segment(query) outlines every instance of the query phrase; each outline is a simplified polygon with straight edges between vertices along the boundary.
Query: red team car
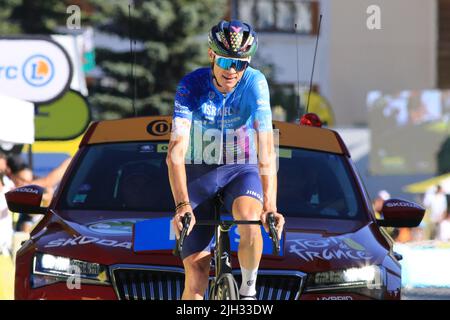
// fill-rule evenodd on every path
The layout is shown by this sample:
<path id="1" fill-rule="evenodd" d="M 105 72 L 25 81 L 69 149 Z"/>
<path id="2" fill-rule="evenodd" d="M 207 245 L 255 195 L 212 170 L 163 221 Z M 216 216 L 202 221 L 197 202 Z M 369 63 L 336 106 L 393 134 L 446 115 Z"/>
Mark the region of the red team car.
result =
<path id="1" fill-rule="evenodd" d="M 10 211 L 45 215 L 17 254 L 15 282 L 15 299 L 179 299 L 183 290 L 184 276 L 182 261 L 166 249 L 139 255 L 132 249 L 132 229 L 136 222 L 152 218 L 173 217 L 173 202 L 167 175 L 166 158 L 171 122 L 171 117 L 141 117 L 127 119 L 96 122 L 90 126 L 48 209 L 40 207 L 42 190 L 35 185 L 13 190 L 6 195 Z M 401 299 L 401 257 L 393 251 L 393 241 L 380 226 L 411 227 L 419 225 L 424 213 L 423 208 L 411 202 L 393 199 L 385 202 L 382 221 L 375 218 L 370 200 L 352 162 L 346 147 L 338 133 L 329 129 L 317 127 L 317 121 L 303 121 L 304 125 L 273 121 L 274 128 L 279 130 L 278 210 L 285 215 L 286 221 L 282 256 L 263 255 L 257 282 L 257 298 L 261 300 L 304 300 Z M 234 256 L 233 267 L 239 284 L 238 258 Z"/>

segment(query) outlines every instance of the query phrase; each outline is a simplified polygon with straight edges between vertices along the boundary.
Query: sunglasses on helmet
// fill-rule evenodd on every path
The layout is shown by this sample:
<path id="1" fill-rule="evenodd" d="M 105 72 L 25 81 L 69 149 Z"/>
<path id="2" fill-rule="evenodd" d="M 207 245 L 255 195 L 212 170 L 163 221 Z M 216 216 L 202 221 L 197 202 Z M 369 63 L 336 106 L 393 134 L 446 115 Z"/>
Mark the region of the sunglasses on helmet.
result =
<path id="1" fill-rule="evenodd" d="M 237 71 L 241 71 L 247 68 L 249 64 L 249 60 L 243 60 L 239 59 L 216 56 L 215 59 L 215 64 L 221 68 L 225 70 L 229 70 L 229 69 L 233 68 Z"/>

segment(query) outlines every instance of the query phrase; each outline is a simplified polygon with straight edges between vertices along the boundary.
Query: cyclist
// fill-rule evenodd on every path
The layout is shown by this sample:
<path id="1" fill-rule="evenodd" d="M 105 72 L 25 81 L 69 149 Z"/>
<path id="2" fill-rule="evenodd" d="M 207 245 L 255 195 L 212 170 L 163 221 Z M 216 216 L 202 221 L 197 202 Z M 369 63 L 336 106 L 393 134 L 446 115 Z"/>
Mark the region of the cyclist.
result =
<path id="1" fill-rule="evenodd" d="M 168 150 L 167 162 L 171 187 L 176 206 L 176 211 L 173 221 L 177 239 L 182 228 L 181 219 L 187 211 L 192 214 L 191 224 L 181 254 L 185 270 L 185 286 L 182 299 L 202 299 L 208 284 L 211 256 L 211 240 L 214 233 L 214 226 L 195 226 L 195 219 L 211 219 L 214 209 L 214 197 L 220 192 L 225 208 L 238 220 L 261 220 L 267 231 L 266 217 L 269 212 L 274 212 L 279 238 L 284 224 L 284 217 L 276 210 L 276 162 L 268 84 L 263 74 L 248 65 L 257 48 L 257 36 L 251 25 L 238 21 L 222 21 L 210 30 L 208 39 L 209 47 L 208 51 L 211 67 L 198 69 L 187 75 L 180 81 L 176 91 L 171 137 Z M 240 239 L 238 254 L 242 275 L 240 291 L 241 299 L 256 299 L 256 278 L 262 251 L 262 235 L 258 225 L 238 225 Z"/>

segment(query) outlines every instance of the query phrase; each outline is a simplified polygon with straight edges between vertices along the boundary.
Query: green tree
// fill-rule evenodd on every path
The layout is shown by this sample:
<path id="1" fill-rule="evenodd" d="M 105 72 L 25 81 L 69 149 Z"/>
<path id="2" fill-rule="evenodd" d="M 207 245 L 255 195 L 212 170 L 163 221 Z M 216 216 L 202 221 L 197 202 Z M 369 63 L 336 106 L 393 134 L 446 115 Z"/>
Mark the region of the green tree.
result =
<path id="1" fill-rule="evenodd" d="M 276 106 L 280 106 L 286 111 L 286 122 L 292 122 L 299 118 L 299 114 L 303 114 L 305 109 L 302 105 L 298 105 L 297 102 L 299 95 L 295 91 L 295 87 L 277 84 L 275 78 L 275 74 L 277 71 L 276 65 L 268 59 L 261 56 L 258 50 L 252 61 L 252 66 L 260 70 L 265 76 L 268 82 L 270 93 L 270 100 L 272 108 Z"/>
<path id="2" fill-rule="evenodd" d="M 94 116 L 103 119 L 119 118 L 133 115 L 132 102 L 134 94 L 133 83 L 135 83 L 135 104 L 138 115 L 168 114 L 171 110 L 177 83 L 187 73 L 200 66 L 207 64 L 207 33 L 211 26 L 224 17 L 226 9 L 226 0 L 160 0 L 144 1 L 135 1 L 131 14 L 132 37 L 135 41 L 135 53 L 133 59 L 128 51 L 115 51 L 100 48 L 96 49 L 97 63 L 105 74 L 91 91 L 90 102 L 94 109 Z M 93 22 L 97 24 L 97 28 L 102 31 L 126 41 L 129 41 L 130 25 L 128 1 L 114 1 L 92 0 L 98 14 L 93 16 Z M 134 68 L 135 82 L 130 80 L 131 60 L 135 61 Z"/>
<path id="3" fill-rule="evenodd" d="M 54 32 L 55 27 L 65 24 L 65 20 L 67 16 L 66 11 L 66 6 L 65 1 L 57 0 L 47 0 L 43 1 L 29 0 L 0 0 L 0 34 L 17 34 L 21 33 L 26 34 L 49 34 Z"/>
<path id="4" fill-rule="evenodd" d="M 21 30 L 20 26 L 18 24 L 11 21 L 11 17 L 14 9 L 16 7 L 20 4 L 21 0 L 0 0 L 0 35 L 19 34 Z"/>

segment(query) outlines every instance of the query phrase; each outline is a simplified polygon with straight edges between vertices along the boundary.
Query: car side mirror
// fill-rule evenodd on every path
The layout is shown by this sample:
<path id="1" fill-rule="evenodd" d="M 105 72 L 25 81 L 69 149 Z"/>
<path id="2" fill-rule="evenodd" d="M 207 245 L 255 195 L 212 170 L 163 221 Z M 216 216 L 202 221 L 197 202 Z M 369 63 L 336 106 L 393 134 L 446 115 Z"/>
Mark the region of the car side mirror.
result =
<path id="1" fill-rule="evenodd" d="M 6 193 L 5 196 L 8 206 L 9 210 L 13 212 L 23 213 L 30 214 L 44 214 L 48 211 L 46 207 L 41 207 L 42 198 L 44 193 L 44 188 L 36 185 L 27 185 L 29 186 L 20 187 L 12 190 Z"/>
<path id="2" fill-rule="evenodd" d="M 421 206 L 415 203 L 406 200 L 398 199 L 389 199 L 384 202 L 383 207 L 381 213 L 384 219 L 380 220 L 377 220 L 378 225 L 385 227 L 417 227 L 421 222 L 423 218 L 425 213 L 425 209 Z"/>

